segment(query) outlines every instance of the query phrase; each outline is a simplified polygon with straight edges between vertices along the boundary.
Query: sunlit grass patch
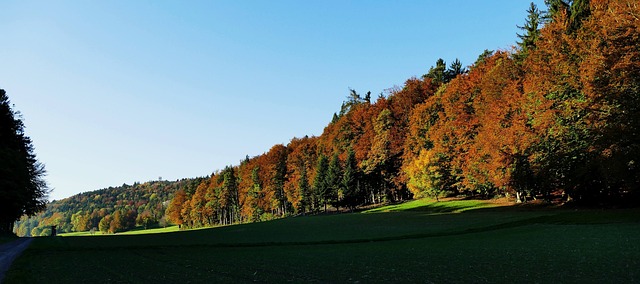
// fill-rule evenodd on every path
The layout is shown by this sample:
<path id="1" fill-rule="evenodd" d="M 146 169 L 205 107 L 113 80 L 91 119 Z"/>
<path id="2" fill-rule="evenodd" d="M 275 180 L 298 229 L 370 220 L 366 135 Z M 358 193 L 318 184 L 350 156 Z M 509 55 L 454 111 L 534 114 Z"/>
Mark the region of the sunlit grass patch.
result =
<path id="1" fill-rule="evenodd" d="M 140 228 L 124 232 L 118 233 L 114 235 L 130 235 L 151 234 L 164 233 L 175 232 L 179 231 L 178 226 L 168 226 L 170 227 L 158 228 L 154 228 L 148 229 Z M 94 232 L 86 231 L 81 232 L 75 232 L 65 233 L 59 234 L 59 236 L 66 237 L 89 236 L 97 236 L 104 235 L 103 233 L 98 231 Z"/>
<path id="2" fill-rule="evenodd" d="M 363 211 L 363 213 L 388 212 L 411 211 L 416 211 L 436 213 L 457 213 L 476 209 L 497 207 L 501 205 L 492 202 L 480 200 L 452 200 L 438 201 L 431 199 L 420 199 L 403 203 L 390 205 Z"/>

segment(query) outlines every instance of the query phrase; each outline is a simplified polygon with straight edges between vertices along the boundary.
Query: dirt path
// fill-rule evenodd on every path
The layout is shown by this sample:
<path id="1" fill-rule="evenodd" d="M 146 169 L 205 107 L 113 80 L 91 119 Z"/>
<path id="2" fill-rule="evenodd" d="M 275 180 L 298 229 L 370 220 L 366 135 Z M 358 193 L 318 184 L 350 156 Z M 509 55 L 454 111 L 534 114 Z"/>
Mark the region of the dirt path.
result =
<path id="1" fill-rule="evenodd" d="M 10 268 L 11 264 L 29 245 L 33 239 L 31 238 L 20 238 L 18 240 L 0 245 L 0 284 L 4 278 L 6 271 Z"/>

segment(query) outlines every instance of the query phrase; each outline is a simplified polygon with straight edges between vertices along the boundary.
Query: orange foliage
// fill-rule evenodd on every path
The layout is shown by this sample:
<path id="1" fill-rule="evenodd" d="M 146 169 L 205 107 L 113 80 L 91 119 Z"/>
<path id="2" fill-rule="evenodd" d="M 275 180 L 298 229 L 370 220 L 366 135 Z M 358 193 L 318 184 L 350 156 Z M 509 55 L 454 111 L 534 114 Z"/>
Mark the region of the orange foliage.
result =
<path id="1" fill-rule="evenodd" d="M 429 78 L 412 78 L 373 103 L 353 91 L 342 110 L 318 137 L 293 138 L 288 145 L 275 145 L 267 153 L 245 160 L 235 168 L 238 181 L 238 210 L 242 220 L 254 220 L 259 212 L 283 216 L 294 212 L 293 206 L 301 204 L 300 180 L 303 168 L 309 182 L 315 179 L 318 156 L 332 157 L 335 153 L 343 163 L 351 149 L 354 153 L 357 166 L 358 191 L 363 195 L 357 198 L 364 203 L 403 199 L 410 196 L 406 184 L 416 194 L 439 194 L 443 191 L 474 192 L 488 196 L 507 193 L 532 193 L 560 189 L 572 190 L 594 186 L 583 178 L 591 175 L 607 188 L 622 187 L 633 189 L 640 178 L 636 164 L 640 153 L 640 125 L 638 93 L 640 89 L 640 5 L 626 0 L 592 0 L 588 18 L 576 25 L 580 18 L 560 11 L 541 31 L 535 46 L 523 53 L 500 51 L 481 60 L 471 70 L 442 85 Z M 172 221 L 179 224 L 188 219 L 193 225 L 207 225 L 215 222 L 216 208 L 225 208 L 228 197 L 219 194 L 223 179 L 215 175 L 191 193 L 178 192 L 167 211 Z"/>

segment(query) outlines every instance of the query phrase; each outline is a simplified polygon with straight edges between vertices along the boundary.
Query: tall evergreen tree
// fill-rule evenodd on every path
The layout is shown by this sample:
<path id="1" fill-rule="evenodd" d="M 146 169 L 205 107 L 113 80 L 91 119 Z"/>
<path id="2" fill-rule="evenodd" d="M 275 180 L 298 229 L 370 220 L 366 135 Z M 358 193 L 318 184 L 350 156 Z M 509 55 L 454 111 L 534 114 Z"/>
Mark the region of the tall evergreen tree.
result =
<path id="1" fill-rule="evenodd" d="M 524 34 L 517 34 L 519 40 L 518 44 L 524 55 L 531 49 L 535 48 L 535 44 L 540 34 L 540 27 L 542 19 L 542 15 L 540 11 L 532 1 L 528 10 L 527 11 L 528 15 L 524 26 L 516 26 L 520 29 L 523 30 Z"/>
<path id="2" fill-rule="evenodd" d="M 429 70 L 427 74 L 423 75 L 423 78 L 429 78 L 431 79 L 433 83 L 438 84 L 446 83 L 446 62 L 441 58 L 439 58 L 436 62 L 436 67 L 432 66 Z"/>
<path id="3" fill-rule="evenodd" d="M 550 21 L 554 18 L 557 13 L 565 11 L 568 11 L 570 7 L 571 1 L 561 0 L 545 0 L 544 2 L 548 9 L 546 13 L 545 14 L 544 18 L 546 21 Z"/>
<path id="4" fill-rule="evenodd" d="M 445 71 L 444 75 L 444 79 L 445 83 L 450 81 L 459 75 L 467 73 L 467 69 L 463 67 L 461 62 L 456 58 L 450 65 L 450 67 Z"/>
<path id="5" fill-rule="evenodd" d="M 591 15 L 590 6 L 590 0 L 574 0 L 571 2 L 570 13 L 570 26 L 571 32 L 576 31 L 581 26 L 583 21 Z"/>
<path id="6" fill-rule="evenodd" d="M 223 180 L 222 189 L 224 193 L 225 200 L 222 201 L 226 204 L 225 209 L 226 213 L 229 223 L 233 223 L 239 221 L 239 195 L 237 179 L 234 168 L 229 165 L 224 171 L 223 176 Z"/>
<path id="7" fill-rule="evenodd" d="M 327 183 L 328 161 L 327 157 L 325 155 L 321 154 L 318 158 L 316 169 L 316 174 L 313 185 L 314 193 L 312 198 L 313 202 L 313 209 L 318 211 L 320 205 L 324 205 L 326 210 L 328 187 Z"/>
<path id="8" fill-rule="evenodd" d="M 289 204 L 284 190 L 284 186 L 286 181 L 287 167 L 287 159 L 288 155 L 286 147 L 282 146 L 277 148 L 276 158 L 274 172 L 272 179 L 273 185 L 274 185 L 275 197 L 280 213 L 283 216 L 287 214 Z"/>
<path id="9" fill-rule="evenodd" d="M 300 169 L 300 178 L 298 182 L 298 188 L 300 199 L 297 207 L 298 213 L 305 214 L 310 204 L 310 188 L 307 173 L 306 166 L 302 165 Z"/>
<path id="10" fill-rule="evenodd" d="M 349 149 L 344 169 L 342 181 L 342 188 L 344 196 L 343 201 L 344 205 L 352 209 L 353 209 L 359 205 L 359 198 L 358 175 L 357 164 L 354 151 L 351 149 Z"/>
<path id="11" fill-rule="evenodd" d="M 263 186 L 259 176 L 260 166 L 255 166 L 252 171 L 251 177 L 252 181 L 252 185 L 248 192 L 249 200 L 249 204 L 251 212 L 251 217 L 252 221 L 258 221 L 260 218 L 260 216 L 263 212 L 259 205 L 259 201 L 263 198 L 262 189 Z"/>
<path id="12" fill-rule="evenodd" d="M 335 152 L 329 164 L 327 175 L 326 177 L 328 190 L 327 199 L 330 204 L 337 207 L 340 204 L 338 203 L 339 197 L 340 185 L 342 177 L 342 170 L 337 152 L 336 154 Z"/>
<path id="13" fill-rule="evenodd" d="M 546 21 L 552 21 L 557 13 L 563 12 L 567 14 L 566 18 L 569 22 L 569 28 L 566 33 L 571 33 L 575 31 L 582 25 L 582 21 L 590 16 L 591 13 L 590 8 L 590 0 L 546 0 L 544 1 L 548 8 L 548 12 L 543 16 Z"/>
<path id="14" fill-rule="evenodd" d="M 24 215 L 32 215 L 45 208 L 48 190 L 47 185 L 43 178 L 45 174 L 44 166 L 37 161 L 30 138 L 25 135 L 23 123 L 18 114 L 11 109 L 9 99 L 4 90 L 0 89 L 0 233 L 11 233 L 14 222 Z"/>

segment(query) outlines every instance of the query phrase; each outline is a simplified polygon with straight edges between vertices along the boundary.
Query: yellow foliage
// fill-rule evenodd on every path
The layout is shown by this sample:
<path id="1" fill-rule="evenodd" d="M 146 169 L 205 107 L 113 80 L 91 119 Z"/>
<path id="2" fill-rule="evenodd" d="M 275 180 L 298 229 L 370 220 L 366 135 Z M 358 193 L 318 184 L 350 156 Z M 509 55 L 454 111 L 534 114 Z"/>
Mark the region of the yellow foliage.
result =
<path id="1" fill-rule="evenodd" d="M 429 150 L 421 150 L 417 158 L 412 161 L 405 169 L 405 171 L 409 179 L 408 184 L 407 184 L 411 192 L 418 197 L 429 196 L 433 196 L 437 198 L 438 194 L 443 190 L 442 185 L 442 177 L 440 160 L 435 151 Z"/>

